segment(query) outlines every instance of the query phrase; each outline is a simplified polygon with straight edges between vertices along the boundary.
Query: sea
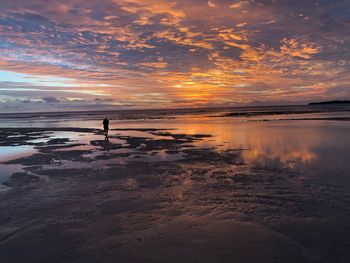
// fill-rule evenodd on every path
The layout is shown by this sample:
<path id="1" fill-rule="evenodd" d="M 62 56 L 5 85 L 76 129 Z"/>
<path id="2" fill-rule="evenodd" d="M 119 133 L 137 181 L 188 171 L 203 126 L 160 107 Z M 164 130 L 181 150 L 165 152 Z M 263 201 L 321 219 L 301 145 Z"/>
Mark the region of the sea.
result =
<path id="1" fill-rule="evenodd" d="M 275 168 L 288 166 L 301 173 L 320 176 L 346 175 L 350 173 L 350 105 L 307 105 L 305 106 L 280 106 L 182 109 L 136 110 L 102 111 L 14 113 L 0 113 L 0 129 L 5 128 L 85 128 L 102 129 L 102 121 L 107 116 L 110 120 L 111 135 L 129 129 L 167 129 L 170 133 L 189 134 L 201 134 L 212 135 L 197 142 L 195 146 L 222 151 L 244 149 L 243 158 L 246 163 Z M 16 151 L 16 146 L 6 147 L 0 145 L 0 161 L 8 160 L 10 155 L 18 156 L 17 152 L 21 152 L 20 147 Z M 124 131 L 125 135 L 143 136 L 131 131 Z"/>

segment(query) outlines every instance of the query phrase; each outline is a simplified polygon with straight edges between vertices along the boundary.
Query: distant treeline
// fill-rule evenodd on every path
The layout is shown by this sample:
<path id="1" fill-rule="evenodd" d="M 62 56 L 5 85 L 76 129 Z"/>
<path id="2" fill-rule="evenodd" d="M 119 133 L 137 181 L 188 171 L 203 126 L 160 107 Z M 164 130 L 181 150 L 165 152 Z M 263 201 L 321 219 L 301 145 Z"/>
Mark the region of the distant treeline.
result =
<path id="1" fill-rule="evenodd" d="M 348 100 L 335 100 L 331 101 L 317 102 L 312 102 L 307 105 L 337 105 L 342 104 L 340 105 L 346 104 L 350 104 L 350 101 Z"/>

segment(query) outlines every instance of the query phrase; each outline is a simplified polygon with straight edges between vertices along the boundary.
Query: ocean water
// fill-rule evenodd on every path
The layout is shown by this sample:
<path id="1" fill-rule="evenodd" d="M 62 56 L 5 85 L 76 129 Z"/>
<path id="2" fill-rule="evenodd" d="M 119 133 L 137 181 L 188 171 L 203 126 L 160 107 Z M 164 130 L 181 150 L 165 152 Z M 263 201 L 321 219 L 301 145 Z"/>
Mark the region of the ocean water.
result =
<path id="1" fill-rule="evenodd" d="M 110 121 L 111 134 L 126 135 L 144 137 L 155 136 L 142 131 L 112 130 L 116 129 L 169 129 L 170 133 L 191 134 L 205 134 L 213 136 L 196 142 L 196 146 L 204 148 L 211 148 L 221 151 L 244 149 L 243 154 L 244 162 L 273 169 L 280 167 L 287 167 L 306 174 L 328 175 L 346 175 L 350 170 L 350 163 L 348 159 L 350 152 L 350 107 L 338 107 L 326 108 L 302 106 L 283 106 L 281 107 L 231 108 L 217 109 L 195 109 L 132 111 L 98 112 L 54 113 L 0 114 L 0 129 L 5 127 L 20 128 L 30 127 L 53 128 L 91 128 L 102 129 L 102 121 L 104 117 L 109 117 Z M 20 156 L 27 156 L 32 150 L 27 147 L 0 146 L 0 156 L 3 161 Z M 55 132 L 55 138 L 71 137 L 83 143 L 88 143 L 90 139 L 85 133 L 85 137 L 73 132 Z"/>

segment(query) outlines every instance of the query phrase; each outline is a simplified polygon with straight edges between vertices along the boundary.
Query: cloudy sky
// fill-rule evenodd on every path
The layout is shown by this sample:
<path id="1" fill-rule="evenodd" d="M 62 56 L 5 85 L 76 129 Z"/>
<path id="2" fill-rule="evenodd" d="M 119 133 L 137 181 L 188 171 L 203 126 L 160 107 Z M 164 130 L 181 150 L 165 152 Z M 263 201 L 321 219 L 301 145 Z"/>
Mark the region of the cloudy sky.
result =
<path id="1" fill-rule="evenodd" d="M 0 17 L 0 108 L 2 112 L 22 111 L 83 110 L 101 109 L 189 107 L 304 103 L 311 101 L 335 99 L 350 99 L 350 4 L 348 0 L 146 0 L 1 0 Z"/>

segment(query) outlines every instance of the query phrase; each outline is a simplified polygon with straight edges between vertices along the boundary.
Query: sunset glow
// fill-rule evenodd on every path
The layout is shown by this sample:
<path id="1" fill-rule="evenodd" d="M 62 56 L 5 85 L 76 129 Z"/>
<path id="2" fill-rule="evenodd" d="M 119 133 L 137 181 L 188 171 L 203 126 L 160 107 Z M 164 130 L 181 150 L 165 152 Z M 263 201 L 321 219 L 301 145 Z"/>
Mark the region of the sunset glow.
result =
<path id="1" fill-rule="evenodd" d="M 0 13 L 0 110 L 4 112 L 20 111 L 149 108 L 161 108 L 289 104 L 302 104 L 307 102 L 334 99 L 350 99 L 349 57 L 350 53 L 350 27 L 348 1 L 340 0 L 296 0 L 179 0 L 175 1 L 165 0 L 87 0 L 46 0 L 2 0 Z"/>

